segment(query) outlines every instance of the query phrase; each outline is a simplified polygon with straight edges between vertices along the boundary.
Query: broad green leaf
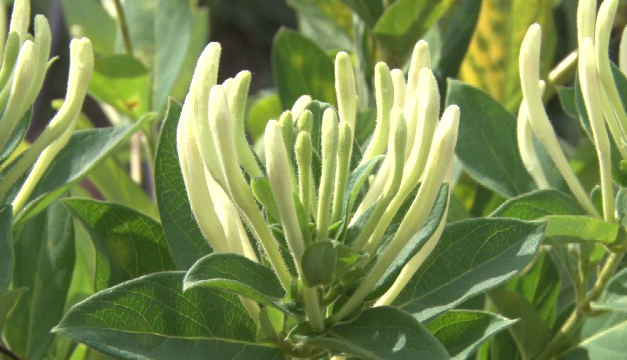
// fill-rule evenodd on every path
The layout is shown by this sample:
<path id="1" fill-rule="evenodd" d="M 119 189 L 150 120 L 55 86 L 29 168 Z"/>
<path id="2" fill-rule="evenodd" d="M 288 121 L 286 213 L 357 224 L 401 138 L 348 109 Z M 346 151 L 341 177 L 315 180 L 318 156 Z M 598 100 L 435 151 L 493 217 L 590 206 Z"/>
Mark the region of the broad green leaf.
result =
<path id="1" fill-rule="evenodd" d="M 22 142 L 28 130 L 31 123 L 32 111 L 32 105 L 23 116 L 21 120 L 19 121 L 9 139 L 9 140 L 4 149 L 0 149 L 0 165 L 4 163 L 14 152 Z"/>
<path id="2" fill-rule="evenodd" d="M 464 360 L 469 358 L 478 347 L 497 333 L 504 329 L 509 327 L 517 321 L 510 320 L 495 314 L 479 311 L 457 310 L 451 310 L 433 320 L 426 324 L 426 328 L 442 343 L 447 350 L 452 360 Z"/>
<path id="3" fill-rule="evenodd" d="M 279 119 L 282 112 L 282 106 L 279 96 L 274 92 L 268 92 L 264 91 L 257 99 L 253 101 L 248 111 L 245 122 L 247 131 L 253 140 L 258 139 L 264 135 L 265 129 L 268 121 L 272 119 Z"/>
<path id="4" fill-rule="evenodd" d="M 272 56 L 272 65 L 275 82 L 283 109 L 290 109 L 298 98 L 302 95 L 309 95 L 315 99 L 336 105 L 334 82 L 334 68 L 333 61 L 314 43 L 296 32 L 283 28 L 276 35 L 273 43 Z"/>
<path id="5" fill-rule="evenodd" d="M 147 68 L 139 61 L 129 55 L 109 55 L 96 58 L 93 72 L 88 91 L 93 96 L 97 99 L 111 105 L 118 110 L 132 119 L 136 120 L 150 109 L 150 98 L 151 94 L 150 75 Z"/>
<path id="6" fill-rule="evenodd" d="M 23 293 L 28 290 L 25 286 L 21 288 L 7 291 L 0 296 L 0 333 L 4 327 L 7 319 L 10 315 L 18 303 Z"/>
<path id="7" fill-rule="evenodd" d="M 558 86 L 557 91 L 558 96 L 563 109 L 567 114 L 577 119 L 578 115 L 577 106 L 575 100 L 575 91 L 574 87 L 570 87 Z"/>
<path id="8" fill-rule="evenodd" d="M 542 27 L 542 42 L 540 72 L 541 78 L 545 78 L 552 66 L 557 40 L 554 20 L 552 0 L 484 0 L 482 4 L 478 22 L 469 48 L 461 67 L 459 77 L 464 81 L 480 88 L 488 93 L 509 111 L 516 111 L 522 99 L 519 71 L 519 57 L 521 43 L 530 25 L 538 22 Z"/>
<path id="9" fill-rule="evenodd" d="M 508 200 L 493 212 L 490 217 L 506 217 L 517 218 L 523 220 L 534 220 L 542 218 L 549 215 L 585 215 L 586 213 L 575 199 L 557 190 L 551 189 L 543 189 L 527 193 Z"/>
<path id="10" fill-rule="evenodd" d="M 373 32 L 379 43 L 383 47 L 384 51 L 399 59 L 405 59 L 412 51 L 416 42 L 423 37 L 427 30 L 433 26 L 454 2 L 454 0 L 397 0 L 387 7 L 376 23 Z M 399 66 L 402 62 L 398 64 L 392 66 Z"/>
<path id="11" fill-rule="evenodd" d="M 162 124 L 155 159 L 155 182 L 157 203 L 163 228 L 173 257 L 178 269 L 187 270 L 200 258 L 212 252 L 211 248 L 200 231 L 192 213 L 179 163 L 176 141 L 176 132 L 182 106 L 177 102 L 170 100 L 165 119 Z"/>
<path id="12" fill-rule="evenodd" d="M 405 266 L 420 250 L 436 231 L 442 220 L 447 207 L 449 191 L 449 185 L 446 183 L 441 186 L 439 193 L 431 210 L 423 226 L 407 243 L 391 265 L 381 277 L 368 297 L 370 299 L 375 299 L 383 295 L 392 285 Z"/>
<path id="13" fill-rule="evenodd" d="M 162 110 L 165 105 L 179 74 L 187 53 L 191 38 L 192 28 L 192 17 L 189 1 L 171 0 L 159 0 L 158 3 L 155 22 L 155 46 L 156 50 L 153 68 L 153 104 L 152 108 L 156 110 Z"/>
<path id="14" fill-rule="evenodd" d="M 270 306 L 266 306 L 261 309 L 259 315 L 259 323 L 262 330 L 265 336 L 269 340 L 274 340 L 279 339 L 279 335 L 282 331 L 284 326 L 285 320 L 285 315 L 280 311 Z"/>
<path id="15" fill-rule="evenodd" d="M 96 269 L 96 287 L 97 291 L 146 274 L 176 269 L 169 247 L 161 226 L 156 220 L 131 208 L 117 204 L 97 201 L 88 199 L 69 198 L 62 201 L 75 218 L 79 220 L 89 234 L 94 244 L 100 260 Z"/>
<path id="16" fill-rule="evenodd" d="M 587 216 L 561 215 L 551 215 L 543 218 L 550 221 L 546 229 L 546 236 L 551 238 L 554 242 L 559 243 L 563 241 L 572 242 L 573 238 L 580 242 L 593 241 L 606 244 L 612 244 L 617 238 L 619 230 L 619 225 L 608 223 L 600 219 L 594 218 Z"/>
<path id="17" fill-rule="evenodd" d="M 263 206 L 270 215 L 276 220 L 280 220 L 280 216 L 278 210 L 278 206 L 274 197 L 269 180 L 264 177 L 259 177 L 251 179 L 251 189 L 255 197 Z"/>
<path id="18" fill-rule="evenodd" d="M 117 25 L 115 20 L 109 16 L 107 12 L 97 0 L 62 0 L 65 23 L 68 29 L 68 33 L 76 38 L 85 37 L 89 38 L 93 45 L 94 50 L 97 54 L 112 55 L 115 51 L 115 44 L 117 33 Z"/>
<path id="19" fill-rule="evenodd" d="M 44 174 L 31 194 L 28 203 L 15 219 L 16 224 L 22 222 L 30 218 L 42 210 L 62 193 L 86 176 L 90 171 L 105 159 L 131 136 L 145 125 L 151 122 L 154 118 L 152 114 L 145 114 L 135 124 L 128 126 L 119 126 L 107 128 L 90 129 L 75 131 L 64 148 L 58 153 L 54 161 Z"/>
<path id="20" fill-rule="evenodd" d="M 464 166 L 466 171 L 481 184 L 502 196 L 508 198 L 523 194 L 535 188 L 535 184 L 522 163 L 517 144 L 516 127 L 516 118 L 485 92 L 456 80 L 449 80 L 446 104 L 457 104 L 462 110 L 460 119 L 458 140 L 456 148 L 456 154 Z"/>
<path id="21" fill-rule="evenodd" d="M 71 308 L 61 322 L 53 331 L 67 336 L 106 354 L 123 359 L 163 360 L 180 359 L 280 359 L 280 351 L 267 344 L 255 343 L 256 325 L 248 315 L 237 295 L 215 289 L 199 288 L 182 291 L 184 272 L 160 272 L 129 281 L 98 293 Z"/>
<path id="22" fill-rule="evenodd" d="M 623 312 L 609 312 L 599 316 L 588 318 L 584 321 L 578 332 L 576 341 L 569 343 L 567 347 L 562 350 L 561 354 L 555 357 L 557 360 L 594 360 L 598 359 L 607 360 L 623 360 L 627 351 L 627 343 L 625 340 L 625 334 L 627 331 L 627 313 Z"/>
<path id="23" fill-rule="evenodd" d="M 353 47 L 351 35 L 353 31 L 353 15 L 350 8 L 345 5 L 341 0 L 289 0 L 287 3 L 294 9 L 297 14 L 299 32 L 313 41 L 325 51 L 341 50 L 346 51 L 351 51 Z"/>
<path id="24" fill-rule="evenodd" d="M 332 241 L 321 239 L 310 244 L 304 252 L 301 260 L 305 284 L 309 287 L 328 284 L 332 281 L 338 258 L 338 252 Z"/>
<path id="25" fill-rule="evenodd" d="M 541 317 L 523 295 L 514 292 L 501 289 L 494 289 L 487 293 L 491 301 L 498 313 L 509 318 L 516 319 L 520 319 L 520 321 L 509 328 L 509 330 L 523 356 L 523 359 L 532 359 L 540 353 L 551 337 L 550 330 Z"/>
<path id="26" fill-rule="evenodd" d="M 274 307 L 289 314 L 294 314 L 281 304 L 280 300 L 285 296 L 285 292 L 273 271 L 269 268 L 253 261 L 243 256 L 232 253 L 213 253 L 202 258 L 191 267 L 185 276 L 183 286 L 185 292 L 195 288 L 202 287 L 220 289 L 238 294 L 254 300 L 265 305 Z"/>
<path id="27" fill-rule="evenodd" d="M 344 3 L 354 11 L 369 27 L 373 27 L 383 12 L 383 6 L 381 1 L 377 0 L 340 0 Z"/>
<path id="28" fill-rule="evenodd" d="M 591 304 L 592 309 L 627 312 L 627 269 L 624 269 L 617 273 L 610 281 L 606 289 L 599 300 Z"/>
<path id="29" fill-rule="evenodd" d="M 14 262 L 14 256 L 12 240 L 12 208 L 10 205 L 0 206 L 0 296 L 1 296 L 10 283 L 12 278 Z"/>
<path id="30" fill-rule="evenodd" d="M 157 50 L 155 47 L 156 29 L 155 27 L 159 4 L 159 1 L 151 0 L 125 0 L 123 3 L 123 10 L 127 21 L 131 43 L 133 48 L 133 56 L 140 60 L 147 68 L 153 68 L 155 55 Z M 116 45 L 117 52 L 121 53 L 125 51 L 121 37 L 118 37 Z M 148 94 L 149 99 L 151 94 Z"/>
<path id="31" fill-rule="evenodd" d="M 412 360 L 419 359 L 423 360 L 450 359 L 449 355 L 441 343 L 415 318 L 403 311 L 393 307 L 382 306 L 364 310 L 355 320 L 336 324 L 332 326 L 323 333 L 317 333 L 311 330 L 308 323 L 299 324 L 288 336 L 297 341 L 301 341 L 309 345 L 332 349 L 365 360 Z"/>
<path id="32" fill-rule="evenodd" d="M 428 320 L 461 303 L 466 299 L 495 287 L 509 280 L 529 263 L 536 253 L 544 235 L 545 222 L 529 222 L 511 219 L 503 219 L 481 218 L 464 220 L 447 225 L 444 230 L 440 240 L 428 257 L 393 303 L 402 309 L 411 313 L 420 321 Z"/>
<path id="33" fill-rule="evenodd" d="M 49 331 L 59 322 L 63 314 L 75 262 L 74 230 L 71 216 L 59 201 L 54 201 L 49 208 L 15 231 L 15 256 L 16 260 L 13 277 L 13 288 L 29 288 L 23 294 L 19 302 L 6 323 L 3 335 L 7 343 L 21 358 L 40 359 L 44 357 L 54 337 Z"/>

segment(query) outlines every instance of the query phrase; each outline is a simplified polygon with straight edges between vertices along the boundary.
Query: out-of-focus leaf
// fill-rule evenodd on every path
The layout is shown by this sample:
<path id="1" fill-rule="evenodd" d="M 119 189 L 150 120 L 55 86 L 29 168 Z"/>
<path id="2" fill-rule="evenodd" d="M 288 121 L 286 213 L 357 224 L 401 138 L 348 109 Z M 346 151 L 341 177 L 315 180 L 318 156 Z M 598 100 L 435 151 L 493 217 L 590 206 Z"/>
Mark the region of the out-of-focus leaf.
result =
<path id="1" fill-rule="evenodd" d="M 381 1 L 377 0 L 340 0 L 344 3 L 354 11 L 369 27 L 373 27 L 383 12 L 383 6 Z"/>
<path id="2" fill-rule="evenodd" d="M 155 160 L 155 182 L 158 207 L 163 228 L 177 268 L 187 270 L 199 259 L 205 255 L 212 253 L 212 249 L 200 231 L 191 209 L 179 163 L 176 141 L 177 127 L 182 107 L 177 101 L 170 100 L 165 119 L 162 125 Z"/>
<path id="3" fill-rule="evenodd" d="M 89 87 L 89 93 L 99 100 L 111 105 L 124 114 L 135 120 L 147 112 L 150 108 L 151 88 L 150 79 L 150 75 L 147 68 L 139 61 L 129 55 L 111 55 L 96 58 L 94 66 L 94 70 Z"/>
<path id="4" fill-rule="evenodd" d="M 26 134 L 31 123 L 32 111 L 32 107 L 29 107 L 27 111 L 23 116 L 21 120 L 19 121 L 9 139 L 9 140 L 4 149 L 0 149 L 0 165 L 2 165 L 14 152 L 19 146 L 22 142 Z"/>
<path id="5" fill-rule="evenodd" d="M 283 28 L 276 35 L 273 43 L 272 56 L 272 65 L 275 82 L 283 109 L 290 109 L 298 98 L 303 95 L 309 95 L 314 99 L 330 103 L 336 104 L 334 81 L 334 67 L 333 62 L 315 43 L 296 32 Z"/>
<path id="6" fill-rule="evenodd" d="M 1 332 L 5 324 L 8 317 L 12 312 L 18 303 L 22 295 L 28 288 L 23 287 L 21 288 L 7 291 L 0 296 L 0 332 Z"/>
<path id="7" fill-rule="evenodd" d="M 569 87 L 559 86 L 557 89 L 557 93 L 561 104 L 564 111 L 569 115 L 577 119 L 578 115 L 575 99 L 575 91 L 573 87 Z"/>
<path id="8" fill-rule="evenodd" d="M 570 343 L 562 350 L 561 354 L 555 357 L 557 360 L 594 360 L 598 359 L 609 360 L 623 360 L 627 351 L 627 341 L 625 341 L 625 334 L 627 331 L 627 313 L 623 312 L 609 312 L 599 316 L 588 318 L 584 321 L 578 332 L 576 340 Z"/>
<path id="9" fill-rule="evenodd" d="M 62 0 L 64 11 L 64 19 L 70 35 L 77 38 L 82 37 L 88 37 L 92 43 L 94 51 L 99 54 L 108 55 L 114 54 L 115 50 L 115 44 L 117 33 L 117 25 L 115 20 L 109 16 L 107 12 L 97 0 Z"/>
<path id="10" fill-rule="evenodd" d="M 0 207 L 0 296 L 1 296 L 10 283 L 12 278 L 14 262 L 14 256 L 12 240 L 12 207 L 8 205 Z"/>
<path id="11" fill-rule="evenodd" d="M 624 269 L 616 274 L 610 281 L 605 291 L 599 300 L 591 304 L 591 308 L 595 309 L 626 312 L 627 312 L 627 269 Z"/>
<path id="12" fill-rule="evenodd" d="M 272 119 L 279 119 L 282 112 L 282 106 L 278 94 L 271 92 L 263 92 L 250 106 L 246 120 L 246 128 L 252 139 L 258 139 L 263 135 L 268 121 Z"/>
<path id="13" fill-rule="evenodd" d="M 522 95 L 518 70 L 520 46 L 529 26 L 538 22 L 542 27 L 541 78 L 546 76 L 552 65 L 557 40 L 553 14 L 553 2 L 549 0 L 484 0 L 482 4 L 478 24 L 469 48 L 460 70 L 460 77 L 463 81 L 476 86 L 486 91 L 510 111 L 516 110 L 522 99 Z"/>
<path id="14" fill-rule="evenodd" d="M 309 38 L 326 51 L 335 50 L 351 51 L 352 47 L 351 33 L 353 29 L 352 11 L 340 0 L 289 0 L 288 4 L 296 11 L 299 29 L 302 34 Z"/>
<path id="15" fill-rule="evenodd" d="M 379 43 L 387 53 L 399 59 L 405 59 L 412 51 L 416 42 L 425 34 L 427 30 L 433 26 L 454 2 L 454 0 L 397 0 L 387 8 L 385 10 L 376 23 L 373 32 Z M 399 66 L 397 63 L 392 66 Z"/>
<path id="16" fill-rule="evenodd" d="M 137 57 L 146 67 L 152 68 L 156 51 L 155 44 L 156 33 L 155 24 L 159 5 L 159 1 L 151 0 L 125 0 L 123 3 L 123 10 L 127 21 L 131 43 L 133 48 L 133 56 Z M 117 52 L 124 52 L 124 47 L 121 38 L 119 37 L 116 44 Z"/>
<path id="17" fill-rule="evenodd" d="M 616 224 L 609 223 L 599 219 L 587 216 L 563 215 L 550 215 L 545 217 L 549 222 L 546 231 L 546 236 L 551 238 L 555 242 L 560 243 L 562 238 L 565 238 L 568 243 L 576 239 L 581 242 L 593 241 L 605 244 L 611 244 L 617 239 L 619 232 L 619 226 Z"/>

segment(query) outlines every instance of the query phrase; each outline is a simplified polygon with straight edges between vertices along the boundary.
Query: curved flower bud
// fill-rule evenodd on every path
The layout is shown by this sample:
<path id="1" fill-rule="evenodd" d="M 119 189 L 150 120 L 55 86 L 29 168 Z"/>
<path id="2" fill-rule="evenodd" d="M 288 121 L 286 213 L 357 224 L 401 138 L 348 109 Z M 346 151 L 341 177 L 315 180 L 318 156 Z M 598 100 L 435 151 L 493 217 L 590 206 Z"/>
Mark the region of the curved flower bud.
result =
<path id="1" fill-rule="evenodd" d="M 311 187 L 313 186 L 311 179 L 312 143 L 310 133 L 306 131 L 301 131 L 298 136 L 295 145 L 295 155 L 298 168 L 299 198 L 306 213 L 306 218 L 309 219 Z"/>
<path id="2" fill-rule="evenodd" d="M 387 144 L 390 131 L 390 113 L 394 100 L 394 87 L 389 68 L 385 63 L 379 62 L 375 67 L 375 93 L 377 112 L 377 123 L 371 140 L 360 162 L 361 165 L 374 157 L 383 153 Z"/>
<path id="3" fill-rule="evenodd" d="M 292 107 L 291 112 L 293 119 L 297 119 L 300 115 L 307 107 L 312 100 L 311 96 L 307 95 L 301 95 L 297 100 Z"/>
<path id="4" fill-rule="evenodd" d="M 550 187 L 542 168 L 533 143 L 533 130 L 529 119 L 526 100 L 523 99 L 519 111 L 517 122 L 517 136 L 519 152 L 524 165 L 527 171 L 534 180 L 539 189 L 544 189 Z"/>
<path id="5" fill-rule="evenodd" d="M 24 109 L 22 109 L 22 113 L 25 113 L 30 105 L 34 102 L 42 87 L 48 65 L 48 61 L 50 53 L 51 43 L 51 31 L 47 19 L 42 15 L 37 15 L 35 18 L 35 38 L 34 40 L 35 48 L 36 68 L 32 84 L 28 93 L 25 97 Z"/>
<path id="6" fill-rule="evenodd" d="M 226 94 L 229 94 L 231 87 L 232 83 L 233 85 L 233 78 L 228 78 L 222 82 L 224 83 L 220 84 L 222 85 L 224 90 Z"/>
<path id="7" fill-rule="evenodd" d="M 627 25 L 623 30 L 621 37 L 621 40 L 619 48 L 619 66 L 623 74 L 627 74 Z"/>
<path id="8" fill-rule="evenodd" d="M 526 100 L 530 122 L 534 131 L 547 150 L 575 197 L 590 214 L 594 216 L 599 216 L 598 212 L 588 197 L 585 191 L 579 182 L 562 151 L 560 147 L 555 134 L 542 103 L 539 81 L 539 69 L 541 38 L 541 29 L 538 23 L 530 26 L 524 39 L 521 46 L 520 59 L 520 70 L 521 82 L 524 99 Z"/>
<path id="9" fill-rule="evenodd" d="M 313 128 L 313 115 L 311 111 L 309 110 L 304 110 L 300 115 L 296 123 L 296 129 L 297 133 L 304 132 L 302 131 L 307 132 L 311 135 Z"/>
<path id="10" fill-rule="evenodd" d="M 13 10 L 10 23 L 9 32 L 14 32 L 18 33 L 20 40 L 20 45 L 26 41 L 28 33 L 28 29 L 30 24 L 30 15 L 31 11 L 30 4 L 30 0 L 15 0 L 13 6 Z"/>
<path id="11" fill-rule="evenodd" d="M 350 124 L 344 121 L 340 121 L 339 130 L 339 141 L 337 155 L 336 178 L 334 189 L 333 211 L 332 212 L 331 222 L 334 223 L 340 220 L 342 204 L 342 201 L 348 178 L 349 166 L 352 153 L 353 139 L 353 130 Z"/>
<path id="12" fill-rule="evenodd" d="M 355 77 L 349 55 L 345 52 L 340 52 L 336 55 L 335 66 L 335 85 L 338 103 L 339 117 L 341 122 L 348 122 L 353 129 L 355 125 L 356 109 L 356 94 Z"/>
<path id="13" fill-rule="evenodd" d="M 317 239 L 323 239 L 327 238 L 329 225 L 329 214 L 333 190 L 337 156 L 337 152 L 339 132 L 337 115 L 333 109 L 326 109 L 323 115 L 321 143 L 322 151 L 322 172 L 320 182 L 319 199 L 317 217 Z"/>
<path id="14" fill-rule="evenodd" d="M 414 102 L 418 92 L 419 75 L 423 67 L 431 68 L 431 58 L 427 41 L 421 40 L 416 43 L 413 51 L 410 65 L 408 75 L 406 96 L 405 103 L 405 115 L 409 114 L 410 110 L 409 106 Z M 407 133 L 411 135 L 411 132 Z"/>
<path id="15" fill-rule="evenodd" d="M 4 89 L 8 82 L 13 71 L 13 67 L 15 66 L 20 49 L 19 40 L 19 35 L 15 32 L 11 32 L 8 36 L 4 50 L 2 65 L 0 72 L 0 89 Z M 1 108 L 5 107 L 2 104 Z"/>
<path id="16" fill-rule="evenodd" d="M 602 104 L 602 95 L 594 55 L 594 47 L 592 39 L 588 37 L 584 41 L 582 45 L 582 51 L 579 64 L 579 70 L 582 93 L 590 122 L 591 127 L 599 160 L 604 218 L 608 222 L 615 222 L 615 212 L 613 192 L 613 183 L 611 171 L 610 148 L 610 144 L 603 119 Z"/>
<path id="17" fill-rule="evenodd" d="M 394 69 L 390 72 L 392 79 L 394 91 L 394 98 L 393 107 L 398 107 L 403 108 L 404 106 L 407 87 L 406 81 L 404 75 L 400 69 Z"/>
<path id="18" fill-rule="evenodd" d="M 580 50 L 584 39 L 587 37 L 594 38 L 595 26 L 595 20 L 597 0 L 580 0 L 578 4 L 577 11 L 577 28 L 578 42 Z"/>

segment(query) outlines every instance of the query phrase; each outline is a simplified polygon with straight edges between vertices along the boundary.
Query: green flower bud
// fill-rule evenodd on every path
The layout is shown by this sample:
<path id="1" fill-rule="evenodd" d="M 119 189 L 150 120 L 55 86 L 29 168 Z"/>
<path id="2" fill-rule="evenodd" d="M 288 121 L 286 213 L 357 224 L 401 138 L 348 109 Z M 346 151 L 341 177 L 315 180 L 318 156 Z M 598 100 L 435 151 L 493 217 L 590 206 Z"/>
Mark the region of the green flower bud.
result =
<path id="1" fill-rule="evenodd" d="M 32 85 L 26 97 L 22 113 L 25 113 L 30 106 L 34 102 L 42 87 L 48 65 L 48 61 L 50 53 L 51 41 L 52 38 L 50 28 L 47 19 L 42 15 L 37 15 L 35 18 L 35 46 L 36 68 Z"/>
<path id="2" fill-rule="evenodd" d="M 335 66 L 335 85 L 338 103 L 339 117 L 341 122 L 347 122 L 353 129 L 355 125 L 356 107 L 356 93 L 355 78 L 352 65 L 348 54 L 344 52 L 340 52 L 336 55 Z"/>
<path id="3" fill-rule="evenodd" d="M 353 130 L 350 124 L 344 121 L 340 121 L 339 130 L 339 138 L 337 155 L 336 178 L 334 189 L 334 196 L 331 223 L 334 223 L 340 220 L 343 198 L 347 183 L 350 161 L 352 153 L 353 139 Z"/>
<path id="4" fill-rule="evenodd" d="M 297 138 L 295 146 L 295 153 L 298 169 L 299 193 L 299 198 L 306 213 L 306 218 L 309 219 L 310 200 L 311 188 L 313 186 L 311 169 L 312 153 L 312 143 L 310 133 L 306 131 L 301 131 Z M 308 233 L 304 236 L 308 237 Z"/>
<path id="5" fill-rule="evenodd" d="M 296 129 L 297 133 L 304 132 L 302 131 L 307 132 L 311 135 L 313 128 L 313 115 L 311 111 L 309 110 L 304 110 L 300 115 L 296 123 Z"/>
<path id="6" fill-rule="evenodd" d="M 328 237 L 329 217 L 330 208 L 334 183 L 337 157 L 337 152 L 339 132 L 337 115 L 333 109 L 326 109 L 323 115 L 322 126 L 322 172 L 320 181 L 319 200 L 317 218 L 317 239 L 324 239 Z"/>
<path id="7" fill-rule="evenodd" d="M 388 140 L 390 129 L 390 114 L 394 100 L 394 87 L 389 68 L 385 63 L 379 62 L 375 67 L 375 93 L 377 112 L 377 124 L 369 144 L 359 164 L 363 164 L 375 156 L 382 154 L 384 151 Z"/>
<path id="8" fill-rule="evenodd" d="M 26 40 L 28 34 L 28 30 L 30 23 L 30 0 L 15 0 L 13 6 L 13 10 L 10 23 L 9 32 L 14 32 L 18 33 L 20 40 L 20 44 L 23 44 Z"/>
<path id="9" fill-rule="evenodd" d="M 398 107 L 403 108 L 404 106 L 405 99 L 407 86 L 405 78 L 401 70 L 399 69 L 393 69 L 390 74 L 391 74 L 394 90 L 394 98 L 393 107 Z"/>
<path id="10" fill-rule="evenodd" d="M 8 82 L 10 78 L 20 50 L 19 39 L 19 35 L 15 32 L 10 33 L 7 39 L 4 51 L 2 66 L 0 73 L 0 89 L 4 89 Z M 0 108 L 4 108 L 4 105 L 0 104 Z"/>

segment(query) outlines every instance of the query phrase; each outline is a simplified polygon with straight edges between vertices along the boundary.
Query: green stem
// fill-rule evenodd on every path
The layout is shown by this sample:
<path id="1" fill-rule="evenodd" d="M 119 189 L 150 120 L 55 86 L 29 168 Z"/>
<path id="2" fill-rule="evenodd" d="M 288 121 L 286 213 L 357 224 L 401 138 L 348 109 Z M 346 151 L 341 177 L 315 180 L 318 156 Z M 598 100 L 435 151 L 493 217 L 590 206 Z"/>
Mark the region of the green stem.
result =
<path id="1" fill-rule="evenodd" d="M 548 76 L 546 90 L 543 96 L 543 101 L 546 103 L 556 92 L 556 87 L 565 83 L 574 76 L 577 69 L 578 61 L 578 50 L 575 50 L 567 56 L 557 65 L 551 70 Z"/>
<path id="2" fill-rule="evenodd" d="M 115 9 L 118 15 L 118 19 L 120 24 L 120 28 L 123 42 L 125 50 L 128 55 L 133 55 L 133 50 L 131 42 L 131 39 L 128 26 L 123 9 L 121 2 L 121 0 L 114 0 Z"/>

